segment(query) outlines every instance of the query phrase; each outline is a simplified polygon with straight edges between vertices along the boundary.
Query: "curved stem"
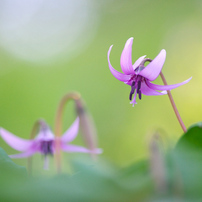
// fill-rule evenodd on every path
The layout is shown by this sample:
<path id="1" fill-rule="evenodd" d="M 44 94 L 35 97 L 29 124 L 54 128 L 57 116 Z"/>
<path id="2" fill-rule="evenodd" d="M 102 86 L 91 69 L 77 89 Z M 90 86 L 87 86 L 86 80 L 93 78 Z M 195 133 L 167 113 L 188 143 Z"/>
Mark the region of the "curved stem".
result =
<path id="1" fill-rule="evenodd" d="M 61 154 L 60 150 L 61 150 L 60 138 L 62 131 L 62 119 L 65 106 L 68 101 L 72 99 L 75 100 L 79 100 L 81 96 L 77 93 L 76 92 L 72 92 L 65 95 L 62 99 L 59 105 L 58 109 L 56 113 L 55 126 L 56 144 L 56 156 L 57 172 L 60 173 L 61 171 Z"/>
<path id="2" fill-rule="evenodd" d="M 169 98 L 174 111 L 177 118 L 182 128 L 182 129 L 184 132 L 185 134 L 187 131 L 187 130 L 182 120 L 175 104 L 174 100 L 170 91 L 171 90 L 167 90 L 167 93 Z M 160 74 L 162 80 L 164 84 L 164 85 L 168 85 L 164 76 L 162 72 Z"/>

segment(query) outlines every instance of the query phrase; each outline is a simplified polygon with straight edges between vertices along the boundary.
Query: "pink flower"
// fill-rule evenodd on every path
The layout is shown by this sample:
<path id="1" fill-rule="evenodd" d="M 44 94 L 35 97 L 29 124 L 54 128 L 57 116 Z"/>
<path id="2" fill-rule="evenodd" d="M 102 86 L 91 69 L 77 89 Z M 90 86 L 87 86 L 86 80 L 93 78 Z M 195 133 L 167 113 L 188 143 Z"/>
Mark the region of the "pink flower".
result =
<path id="1" fill-rule="evenodd" d="M 108 55 L 108 62 L 110 70 L 114 77 L 123 82 L 131 86 L 131 90 L 130 92 L 129 99 L 133 101 L 130 102 L 134 107 L 134 104 L 137 104 L 136 99 L 137 93 L 139 97 L 140 100 L 142 96 L 142 94 L 150 96 L 153 95 L 162 95 L 167 94 L 166 90 L 170 90 L 180 86 L 190 81 L 191 78 L 181 83 L 176 84 L 172 85 L 157 85 L 150 82 L 150 81 L 154 81 L 159 75 L 165 61 L 166 56 L 166 52 L 163 48 L 160 52 L 153 60 L 146 58 L 145 60 L 145 56 L 140 57 L 133 65 L 132 62 L 132 49 L 133 39 L 132 37 L 127 40 L 127 41 L 123 50 L 121 57 L 120 63 L 123 73 L 121 73 L 114 69 L 111 64 L 109 58 L 111 50 L 113 45 L 109 48 Z M 144 64 L 147 61 L 151 62 L 145 67 Z M 132 99 L 133 93 L 134 95 L 133 100 Z"/>
<path id="2" fill-rule="evenodd" d="M 35 139 L 28 140 L 24 139 L 23 139 L 12 134 L 6 130 L 2 128 L 0 128 L 0 133 L 1 137 L 5 140 L 6 143 L 16 150 L 21 151 L 22 153 L 11 155 L 9 156 L 12 158 L 25 158 L 31 156 L 36 153 L 40 153 L 44 155 L 45 157 L 45 161 L 44 168 L 47 168 L 47 155 L 52 155 L 55 153 L 56 147 L 55 139 L 54 135 L 47 124 L 43 121 L 41 122 L 40 123 L 40 129 L 38 134 Z M 72 152 L 91 153 L 95 153 L 99 154 L 103 152 L 101 149 L 96 149 L 93 151 L 83 147 L 71 144 L 69 143 L 71 142 L 75 139 L 78 133 L 79 125 L 79 118 L 77 118 L 71 126 L 63 135 L 60 140 L 61 145 L 61 149 L 66 152 Z"/>

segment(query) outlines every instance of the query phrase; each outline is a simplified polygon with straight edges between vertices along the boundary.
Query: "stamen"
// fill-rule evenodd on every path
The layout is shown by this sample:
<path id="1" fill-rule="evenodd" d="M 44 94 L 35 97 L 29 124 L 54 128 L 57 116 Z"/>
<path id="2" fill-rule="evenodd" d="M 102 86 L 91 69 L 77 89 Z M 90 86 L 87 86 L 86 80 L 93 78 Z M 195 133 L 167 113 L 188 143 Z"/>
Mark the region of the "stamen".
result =
<path id="1" fill-rule="evenodd" d="M 47 149 L 49 154 L 52 155 L 53 155 L 52 145 L 52 141 L 50 141 L 49 143 L 48 141 Z"/>
<path id="2" fill-rule="evenodd" d="M 135 81 L 133 81 L 131 87 L 131 91 L 129 96 L 129 100 L 132 100 L 132 95 L 134 94 L 135 90 Z"/>
<path id="3" fill-rule="evenodd" d="M 135 81 L 133 81 L 131 87 L 135 86 Z"/>
<path id="4" fill-rule="evenodd" d="M 45 156 L 49 154 L 52 155 L 53 154 L 52 147 L 52 141 L 43 141 L 41 144 L 41 148 L 42 152 Z"/>
<path id="5" fill-rule="evenodd" d="M 141 86 L 141 81 L 138 81 L 137 93 L 139 93 Z"/>
<path id="6" fill-rule="evenodd" d="M 132 94 L 133 96 L 132 90 L 129 95 L 129 100 L 132 100 Z"/>
<path id="7" fill-rule="evenodd" d="M 139 96 L 140 101 L 141 99 L 141 90 L 140 89 L 138 94 Z"/>

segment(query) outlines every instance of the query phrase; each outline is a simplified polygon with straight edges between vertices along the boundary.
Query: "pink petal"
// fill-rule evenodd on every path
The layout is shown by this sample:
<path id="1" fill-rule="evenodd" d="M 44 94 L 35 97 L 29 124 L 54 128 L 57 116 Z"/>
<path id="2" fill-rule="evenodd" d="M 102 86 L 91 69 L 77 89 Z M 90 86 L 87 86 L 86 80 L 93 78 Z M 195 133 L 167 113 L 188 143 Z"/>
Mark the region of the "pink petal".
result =
<path id="1" fill-rule="evenodd" d="M 128 80 L 130 81 L 124 82 L 124 83 L 131 86 L 133 81 L 132 80 Z"/>
<path id="2" fill-rule="evenodd" d="M 189 82 L 192 78 L 192 77 L 188 79 L 183 82 L 177 84 L 169 85 L 159 85 L 151 83 L 148 81 L 146 81 L 146 83 L 151 89 L 158 90 L 170 90 L 176 88 Z"/>
<path id="3" fill-rule="evenodd" d="M 142 82 L 141 85 L 141 93 L 145 95 L 151 96 L 155 95 L 154 96 L 167 94 L 167 92 L 166 91 L 162 92 L 159 92 L 152 89 L 147 86 L 145 82 Z"/>
<path id="4" fill-rule="evenodd" d="M 155 80 L 158 76 L 160 73 L 166 58 L 166 52 L 163 48 L 153 61 L 148 64 L 139 74 L 140 75 L 146 78 L 151 81 Z"/>
<path id="5" fill-rule="evenodd" d="M 73 124 L 71 126 L 64 134 L 61 138 L 61 139 L 64 143 L 73 141 L 76 137 L 78 133 L 79 127 L 79 117 L 77 117 Z"/>
<path id="6" fill-rule="evenodd" d="M 128 39 L 126 43 L 122 53 L 121 56 L 120 64 L 123 72 L 126 74 L 133 74 L 134 72 L 133 66 L 132 63 L 132 51 L 133 37 L 132 37 Z"/>
<path id="7" fill-rule="evenodd" d="M 24 151 L 31 147 L 32 143 L 33 145 L 33 140 L 26 140 L 18 137 L 14 135 L 6 130 L 2 128 L 0 128 L 0 134 L 1 136 L 5 141 L 8 145 L 15 149 L 19 151 Z"/>
<path id="8" fill-rule="evenodd" d="M 111 50 L 113 45 L 111 46 L 110 47 L 108 53 L 108 60 L 109 68 L 114 77 L 121 81 L 125 82 L 129 80 L 131 77 L 130 75 L 127 75 L 119 72 L 113 68 L 110 62 L 109 58 Z"/>
<path id="9" fill-rule="evenodd" d="M 136 60 L 136 61 L 133 65 L 133 69 L 135 70 L 140 64 L 146 56 L 145 54 L 144 56 L 142 56 Z"/>
<path id="10" fill-rule="evenodd" d="M 92 151 L 92 150 L 87 149 L 87 148 L 75 145 L 67 145 L 63 144 L 62 146 L 62 150 L 68 152 L 74 152 L 89 153 L 94 153 L 98 154 L 102 153 L 102 149 L 98 149 L 98 148 Z"/>
<path id="11" fill-rule="evenodd" d="M 36 150 L 31 149 L 29 150 L 28 150 L 22 153 L 11 155 L 8 156 L 11 158 L 25 158 L 31 156 L 35 153 L 36 153 Z"/>

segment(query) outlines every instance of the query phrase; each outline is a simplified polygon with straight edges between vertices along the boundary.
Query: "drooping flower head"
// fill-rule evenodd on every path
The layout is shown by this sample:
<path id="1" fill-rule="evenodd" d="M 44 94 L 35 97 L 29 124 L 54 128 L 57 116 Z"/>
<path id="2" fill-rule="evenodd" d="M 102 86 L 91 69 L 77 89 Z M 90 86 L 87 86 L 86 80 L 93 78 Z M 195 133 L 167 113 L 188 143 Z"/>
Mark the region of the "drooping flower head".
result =
<path id="1" fill-rule="evenodd" d="M 166 58 L 166 52 L 163 48 L 158 55 L 152 60 L 148 58 L 144 58 L 147 56 L 141 56 L 133 65 L 132 62 L 132 49 L 133 39 L 132 37 L 127 40 L 127 41 L 121 55 L 120 63 L 123 73 L 121 73 L 114 69 L 111 64 L 109 58 L 111 50 L 113 45 L 109 48 L 108 55 L 108 62 L 110 70 L 114 77 L 123 82 L 131 86 L 131 90 L 129 95 L 129 99 L 133 101 L 129 102 L 134 105 L 135 104 L 137 104 L 136 99 L 137 93 L 140 100 L 142 98 L 142 94 L 150 96 L 153 95 L 163 95 L 167 93 L 166 89 L 167 90 L 170 90 L 182 85 L 190 81 L 191 78 L 181 83 L 176 84 L 172 85 L 167 85 L 165 86 L 157 85 L 150 82 L 153 81 L 158 77 L 160 73 Z M 146 61 L 151 62 L 146 66 L 144 65 Z M 134 96 L 132 100 L 132 98 L 133 94 Z"/>
<path id="2" fill-rule="evenodd" d="M 2 128 L 0 128 L 0 133 L 1 137 L 5 140 L 6 143 L 16 150 L 21 151 L 22 153 L 11 155 L 9 156 L 12 158 L 25 158 L 31 156 L 36 153 L 40 153 L 45 156 L 45 160 L 44 167 L 46 170 L 48 166 L 48 160 L 47 156 L 49 155 L 53 155 L 55 152 L 56 148 L 56 139 L 54 135 L 47 124 L 43 121 L 40 121 L 40 128 L 39 132 L 35 138 L 30 140 L 23 139 L 14 135 L 6 130 Z M 72 152 L 93 153 L 98 153 L 96 154 L 103 153 L 101 149 L 90 150 L 84 147 L 71 144 L 69 143 L 71 142 L 75 139 L 78 133 L 79 125 L 79 118 L 77 118 L 71 126 L 63 135 L 60 139 L 61 149 L 66 152 Z"/>

